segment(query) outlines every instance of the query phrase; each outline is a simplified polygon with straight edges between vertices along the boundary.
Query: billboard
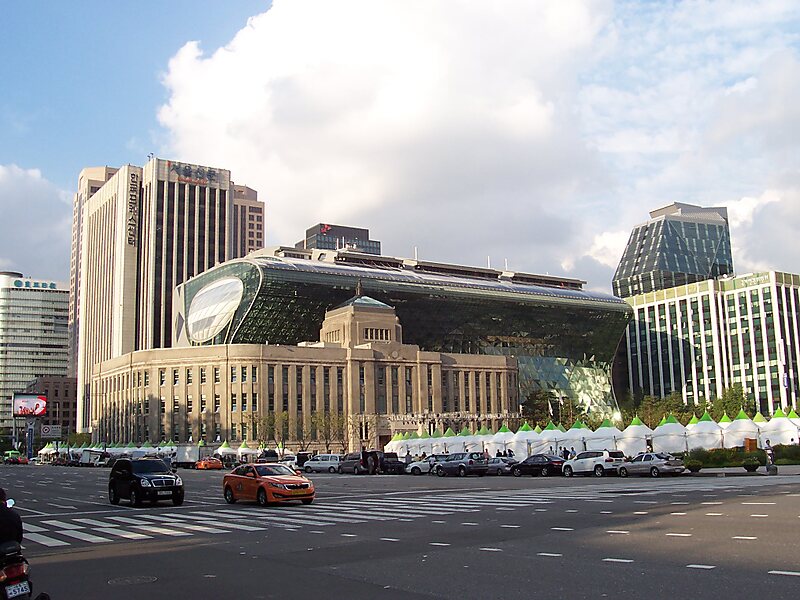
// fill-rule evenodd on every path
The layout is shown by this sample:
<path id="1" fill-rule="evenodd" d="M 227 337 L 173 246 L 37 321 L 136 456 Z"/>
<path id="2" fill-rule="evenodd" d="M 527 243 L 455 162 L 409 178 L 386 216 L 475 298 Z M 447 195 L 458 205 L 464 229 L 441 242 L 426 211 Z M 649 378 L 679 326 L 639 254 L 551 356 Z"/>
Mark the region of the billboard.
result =
<path id="1" fill-rule="evenodd" d="M 62 425 L 46 425 L 42 424 L 41 427 L 41 437 L 44 439 L 61 439 L 62 435 Z"/>
<path id="2" fill-rule="evenodd" d="M 25 394 L 19 394 L 15 393 L 13 396 L 13 416 L 17 417 L 22 416 L 30 417 L 35 416 L 44 416 L 46 413 L 47 399 L 45 395 Z"/>

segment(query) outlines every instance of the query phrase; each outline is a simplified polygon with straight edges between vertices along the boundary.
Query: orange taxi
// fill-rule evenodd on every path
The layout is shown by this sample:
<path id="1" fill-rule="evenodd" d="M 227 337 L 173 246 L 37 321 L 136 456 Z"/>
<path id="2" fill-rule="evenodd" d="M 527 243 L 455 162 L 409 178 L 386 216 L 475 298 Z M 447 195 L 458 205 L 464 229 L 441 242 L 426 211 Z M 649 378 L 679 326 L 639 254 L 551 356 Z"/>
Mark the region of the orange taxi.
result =
<path id="1" fill-rule="evenodd" d="M 301 475 L 285 465 L 278 463 L 268 463 L 264 464 L 248 464 L 240 466 L 224 476 L 223 481 L 224 498 L 229 505 L 239 500 L 255 501 L 261 506 L 298 500 L 307 505 L 313 502 L 315 495 L 315 489 L 312 481 Z"/>
<path id="2" fill-rule="evenodd" d="M 212 457 L 205 457 L 195 463 L 195 468 L 201 470 L 219 470 L 223 469 L 223 465 L 222 461 L 216 458 Z"/>

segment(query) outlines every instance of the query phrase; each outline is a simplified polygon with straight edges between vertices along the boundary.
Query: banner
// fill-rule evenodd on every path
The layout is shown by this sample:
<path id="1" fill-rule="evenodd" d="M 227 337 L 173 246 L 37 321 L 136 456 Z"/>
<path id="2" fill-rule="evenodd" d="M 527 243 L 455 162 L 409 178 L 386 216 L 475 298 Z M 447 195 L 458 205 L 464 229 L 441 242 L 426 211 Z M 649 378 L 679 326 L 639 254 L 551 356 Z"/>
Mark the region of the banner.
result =
<path id="1" fill-rule="evenodd" d="M 27 394 L 21 394 L 13 393 L 13 416 L 17 417 L 24 416 L 28 417 L 33 416 L 44 416 L 46 413 L 47 397 L 43 395 Z"/>
<path id="2" fill-rule="evenodd" d="M 44 423 L 41 427 L 41 437 L 44 439 L 61 439 L 62 435 L 62 425 L 44 425 Z"/>

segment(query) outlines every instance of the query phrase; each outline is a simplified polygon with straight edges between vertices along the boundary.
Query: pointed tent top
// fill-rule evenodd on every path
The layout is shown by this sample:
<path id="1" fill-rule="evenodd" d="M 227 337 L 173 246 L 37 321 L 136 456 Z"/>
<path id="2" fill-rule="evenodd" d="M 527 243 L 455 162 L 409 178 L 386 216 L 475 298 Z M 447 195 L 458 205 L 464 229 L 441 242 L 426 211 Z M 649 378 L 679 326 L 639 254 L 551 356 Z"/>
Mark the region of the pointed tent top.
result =
<path id="1" fill-rule="evenodd" d="M 657 426 L 661 426 L 667 423 L 667 419 L 666 416 L 663 416 L 661 420 L 658 424 Z"/>
<path id="2" fill-rule="evenodd" d="M 410 432 L 407 431 L 403 433 L 401 438 L 402 440 L 406 440 L 410 439 Z"/>
<path id="3" fill-rule="evenodd" d="M 125 448 L 134 449 L 138 447 L 131 441 Z"/>
<path id="4" fill-rule="evenodd" d="M 225 440 L 220 446 L 219 448 L 230 448 L 230 446 L 227 440 Z"/>
<path id="5" fill-rule="evenodd" d="M 419 439 L 419 435 L 417 431 L 412 431 L 409 436 L 409 439 Z"/>
<path id="6" fill-rule="evenodd" d="M 603 428 L 607 428 L 614 427 L 614 426 L 610 419 L 606 417 L 603 421 L 598 428 L 598 429 Z"/>
<path id="7" fill-rule="evenodd" d="M 484 424 L 478 431 L 475 435 L 481 435 L 483 436 L 488 435 L 492 435 L 492 432 L 488 430 L 486 426 Z"/>
<path id="8" fill-rule="evenodd" d="M 542 431 L 541 427 L 537 424 L 535 428 L 534 427 L 534 432 L 539 433 L 539 435 Z"/>
<path id="9" fill-rule="evenodd" d="M 198 443 L 198 447 L 205 447 L 206 445 L 206 443 L 204 439 L 201 439 Z"/>
<path id="10" fill-rule="evenodd" d="M 713 422 L 713 419 L 707 410 L 706 410 L 702 416 L 699 420 L 702 421 L 709 421 Z"/>
<path id="11" fill-rule="evenodd" d="M 798 419 L 800 418 L 794 409 L 793 409 L 789 412 L 788 417 L 788 418 L 793 419 Z"/>
<path id="12" fill-rule="evenodd" d="M 458 434 L 460 436 L 471 436 L 472 434 L 470 430 L 465 425 L 462 429 Z"/>
<path id="13" fill-rule="evenodd" d="M 498 431 L 498 433 L 505 433 L 510 432 L 510 430 L 504 423 Z"/>
<path id="14" fill-rule="evenodd" d="M 726 411 L 725 411 L 719 421 L 721 423 L 728 423 L 732 422 Z"/>
<path id="15" fill-rule="evenodd" d="M 779 408 L 773 413 L 772 418 L 786 418 L 786 414 L 783 412 L 781 408 Z"/>
<path id="16" fill-rule="evenodd" d="M 434 438 L 440 438 L 444 435 L 438 429 L 435 429 L 431 437 Z"/>
<path id="17" fill-rule="evenodd" d="M 749 420 L 749 418 L 745 412 L 742 407 L 737 415 L 734 420 Z"/>
<path id="18" fill-rule="evenodd" d="M 443 436 L 444 437 L 455 437 L 456 435 L 452 428 L 448 427 Z"/>
<path id="19" fill-rule="evenodd" d="M 757 412 L 753 419 L 754 422 L 766 422 L 766 418 L 760 412 Z"/>
<path id="20" fill-rule="evenodd" d="M 688 424 L 691 425 L 697 424 L 699 421 L 699 420 L 695 414 L 693 414 L 691 419 L 689 420 Z M 706 412 L 705 414 L 707 415 L 708 413 Z"/>
<path id="21" fill-rule="evenodd" d="M 400 438 L 401 440 L 401 434 L 398 432 L 396 432 L 392 437 L 390 441 L 395 442 L 395 441 L 399 441 Z"/>
<path id="22" fill-rule="evenodd" d="M 557 429 L 562 432 L 566 432 L 566 430 L 562 424 L 560 422 L 557 426 Z"/>
<path id="23" fill-rule="evenodd" d="M 248 444 L 247 443 L 245 439 L 241 444 L 239 449 L 246 449 L 244 450 L 250 449 Z"/>
<path id="24" fill-rule="evenodd" d="M 572 425 L 570 429 L 586 429 L 587 427 L 580 419 L 576 419 L 575 423 Z"/>
<path id="25" fill-rule="evenodd" d="M 632 421 L 631 420 L 630 426 L 639 426 L 643 425 L 643 423 L 638 416 L 635 416 Z"/>
<path id="26" fill-rule="evenodd" d="M 678 424 L 678 421 L 675 416 L 671 413 L 670 414 L 666 419 L 666 423 L 673 424 Z"/>
<path id="27" fill-rule="evenodd" d="M 527 421 L 525 421 L 522 426 L 518 429 L 518 432 L 525 431 L 532 431 L 532 429 L 529 425 Z"/>
<path id="28" fill-rule="evenodd" d="M 556 430 L 558 429 L 555 424 L 551 421 L 550 421 L 544 430 Z"/>
<path id="29" fill-rule="evenodd" d="M 428 439 L 431 437 L 430 435 L 427 431 L 423 431 L 423 433 L 421 434 L 419 434 L 419 439 Z"/>
<path id="30" fill-rule="evenodd" d="M 142 444 L 141 448 L 154 448 L 148 439 L 144 444 Z"/>

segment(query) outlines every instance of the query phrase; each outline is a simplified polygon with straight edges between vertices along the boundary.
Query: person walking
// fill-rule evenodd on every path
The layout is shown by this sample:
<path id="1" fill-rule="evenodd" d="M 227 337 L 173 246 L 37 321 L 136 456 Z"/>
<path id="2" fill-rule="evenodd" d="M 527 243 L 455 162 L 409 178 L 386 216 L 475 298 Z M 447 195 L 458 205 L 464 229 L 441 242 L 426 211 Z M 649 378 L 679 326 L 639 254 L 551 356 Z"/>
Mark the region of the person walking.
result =
<path id="1" fill-rule="evenodd" d="M 502 453 L 499 448 L 496 452 L 496 457 L 501 457 L 502 455 Z"/>
<path id="2" fill-rule="evenodd" d="M 769 465 L 774 464 L 774 451 L 772 447 L 769 439 L 767 439 L 764 448 L 767 458 L 767 464 Z"/>
<path id="3" fill-rule="evenodd" d="M 574 459 L 576 456 L 577 455 L 575 450 L 574 447 L 572 447 L 570 448 L 569 457 L 570 459 Z"/>
<path id="4" fill-rule="evenodd" d="M 7 506 L 7 496 L 4 489 L 0 487 L 0 543 L 14 541 L 21 544 L 23 539 L 23 528 L 21 518 L 17 512 Z"/>
<path id="5" fill-rule="evenodd" d="M 405 456 L 405 464 L 407 465 L 413 462 L 413 458 L 410 452 L 410 450 L 407 450 L 407 454 Z"/>

